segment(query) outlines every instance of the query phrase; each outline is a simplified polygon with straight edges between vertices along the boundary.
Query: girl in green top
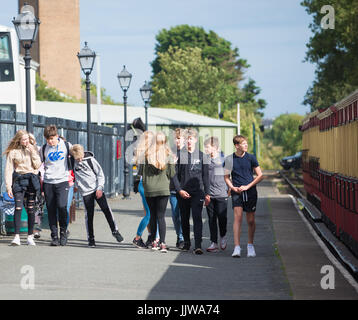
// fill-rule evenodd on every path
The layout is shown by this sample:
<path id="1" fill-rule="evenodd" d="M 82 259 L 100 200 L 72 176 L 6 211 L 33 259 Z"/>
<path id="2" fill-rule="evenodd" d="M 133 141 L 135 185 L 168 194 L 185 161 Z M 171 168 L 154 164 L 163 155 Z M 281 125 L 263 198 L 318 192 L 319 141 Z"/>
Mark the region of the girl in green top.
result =
<path id="1" fill-rule="evenodd" d="M 165 243 L 166 228 L 165 217 L 165 213 L 170 193 L 169 188 L 170 180 L 175 174 L 174 158 L 170 149 L 167 143 L 167 138 L 163 132 L 158 132 L 155 136 L 155 140 L 153 144 L 148 147 L 145 151 L 145 156 L 144 163 L 140 165 L 138 174 L 142 176 L 142 180 L 144 189 L 144 193 L 150 210 L 150 222 L 149 222 L 151 233 L 150 240 L 152 243 L 152 249 L 167 253 L 167 247 Z M 159 235 L 160 237 L 159 246 L 154 240 L 157 228 L 157 221 L 159 226 Z"/>

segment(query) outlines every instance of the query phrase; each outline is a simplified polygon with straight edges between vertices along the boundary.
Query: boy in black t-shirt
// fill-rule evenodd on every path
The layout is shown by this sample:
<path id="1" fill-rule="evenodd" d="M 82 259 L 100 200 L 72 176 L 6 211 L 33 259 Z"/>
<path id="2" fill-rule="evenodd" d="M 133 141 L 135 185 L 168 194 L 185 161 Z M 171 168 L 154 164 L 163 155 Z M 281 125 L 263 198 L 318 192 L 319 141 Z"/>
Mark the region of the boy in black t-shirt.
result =
<path id="1" fill-rule="evenodd" d="M 225 159 L 225 181 L 231 190 L 232 200 L 232 204 L 234 211 L 234 220 L 233 227 L 235 248 L 232 257 L 241 257 L 240 239 L 242 219 L 242 214 L 245 210 L 248 227 L 248 234 L 247 257 L 255 257 L 256 255 L 253 244 L 255 228 L 255 215 L 257 199 L 257 195 L 256 184 L 260 182 L 263 178 L 263 176 L 255 155 L 247 153 L 248 147 L 247 139 L 244 136 L 238 135 L 234 137 L 233 142 L 237 151 Z M 256 178 L 253 177 L 253 171 L 255 172 Z"/>

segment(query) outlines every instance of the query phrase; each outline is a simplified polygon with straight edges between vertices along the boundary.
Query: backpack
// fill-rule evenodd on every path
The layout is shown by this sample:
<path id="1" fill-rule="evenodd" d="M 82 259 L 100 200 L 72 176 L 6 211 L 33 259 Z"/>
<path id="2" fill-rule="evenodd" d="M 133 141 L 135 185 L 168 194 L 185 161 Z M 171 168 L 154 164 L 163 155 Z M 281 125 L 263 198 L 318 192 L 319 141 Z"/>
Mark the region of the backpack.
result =
<path id="1" fill-rule="evenodd" d="M 69 145 L 70 144 L 66 141 L 64 141 L 66 147 L 67 153 L 67 160 L 68 170 L 73 170 L 74 166 L 74 161 L 75 161 L 74 157 L 70 154 Z M 45 162 L 45 151 L 46 145 L 45 143 L 42 147 L 42 150 L 43 162 Z M 93 168 L 93 167 L 94 166 L 90 167 Z"/>

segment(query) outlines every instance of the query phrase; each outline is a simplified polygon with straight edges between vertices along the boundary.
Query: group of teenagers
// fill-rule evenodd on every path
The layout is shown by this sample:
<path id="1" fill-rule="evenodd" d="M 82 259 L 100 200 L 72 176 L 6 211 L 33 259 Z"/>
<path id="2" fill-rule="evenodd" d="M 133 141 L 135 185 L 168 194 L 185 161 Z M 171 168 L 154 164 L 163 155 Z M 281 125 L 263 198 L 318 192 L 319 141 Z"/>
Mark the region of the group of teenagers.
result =
<path id="1" fill-rule="evenodd" d="M 256 185 L 264 178 L 255 155 L 247 153 L 248 147 L 247 139 L 239 134 L 232 139 L 236 151 L 227 157 L 221 152 L 218 137 L 210 137 L 204 140 L 204 153 L 198 147 L 198 132 L 191 128 L 186 129 L 176 128 L 174 139 L 174 151 L 170 146 L 166 135 L 162 132 L 147 131 L 139 125 L 137 140 L 134 150 L 132 162 L 138 169 L 134 184 L 135 191 L 140 193 L 144 209 L 144 215 L 139 224 L 133 243 L 135 247 L 167 252 L 165 214 L 169 200 L 171 206 L 173 222 L 177 237 L 176 247 L 183 251 L 191 250 L 190 227 L 190 216 L 193 222 L 194 240 L 193 253 L 199 255 L 204 253 L 202 246 L 203 221 L 202 216 L 203 207 L 206 207 L 209 223 L 211 243 L 206 252 L 216 252 L 227 248 L 227 215 L 228 199 L 231 195 L 234 216 L 233 229 L 235 246 L 232 257 L 241 257 L 240 237 L 243 214 L 245 210 L 248 229 L 247 257 L 257 256 L 253 245 L 255 229 L 255 215 L 257 199 Z M 68 203 L 72 199 L 73 193 L 69 195 L 70 184 L 74 182 L 76 190 L 82 195 L 85 208 L 85 222 L 89 247 L 96 247 L 93 222 L 96 201 L 104 214 L 114 237 L 119 242 L 123 241 L 104 193 L 105 180 L 102 168 L 91 152 L 85 151 L 82 145 L 77 144 L 73 145 L 60 136 L 55 125 L 49 125 L 44 129 L 45 144 L 41 147 L 37 146 L 33 135 L 23 130 L 19 130 L 10 142 L 6 150 L 5 182 L 8 196 L 15 199 L 14 225 L 16 234 L 10 245 L 16 246 L 20 245 L 20 227 L 21 213 L 24 205 L 28 216 L 28 231 L 27 244 L 34 246 L 35 200 L 42 192 L 46 203 L 51 234 L 51 246 L 67 245 L 69 216 Z M 148 231 L 148 240 L 144 243 L 142 236 L 146 227 Z"/>
<path id="2" fill-rule="evenodd" d="M 198 144 L 198 132 L 191 128 L 186 129 L 176 128 L 174 134 L 174 152 L 170 147 L 166 135 L 162 132 L 143 131 L 140 135 L 134 153 L 133 162 L 138 168 L 136 179 L 137 185 L 136 190 L 140 193 L 145 211 L 145 215 L 140 223 L 133 244 L 140 248 L 149 248 L 163 252 L 167 252 L 168 248 L 165 241 L 166 235 L 165 214 L 169 200 L 171 207 L 173 224 L 177 235 L 176 248 L 185 251 L 189 251 L 191 247 L 190 230 L 190 216 L 193 222 L 194 240 L 193 254 L 204 254 L 202 247 L 203 222 L 202 215 L 204 205 L 208 215 L 211 245 L 205 250 L 209 252 L 216 252 L 227 249 L 227 218 L 228 198 L 231 194 L 234 213 L 234 221 L 233 226 L 235 247 L 232 257 L 241 257 L 240 239 L 243 211 L 245 211 L 248 225 L 248 234 L 247 257 L 257 256 L 253 245 L 255 229 L 255 215 L 257 199 L 257 192 L 256 185 L 264 178 L 256 158 L 253 154 L 247 153 L 248 147 L 247 139 L 240 135 L 235 136 L 233 141 L 236 151 L 227 157 L 221 151 L 218 137 L 210 137 L 204 140 L 204 152 L 200 151 Z M 148 232 L 148 239 L 145 243 L 142 238 L 143 231 L 147 226 Z M 218 242 L 218 232 L 221 238 Z"/>

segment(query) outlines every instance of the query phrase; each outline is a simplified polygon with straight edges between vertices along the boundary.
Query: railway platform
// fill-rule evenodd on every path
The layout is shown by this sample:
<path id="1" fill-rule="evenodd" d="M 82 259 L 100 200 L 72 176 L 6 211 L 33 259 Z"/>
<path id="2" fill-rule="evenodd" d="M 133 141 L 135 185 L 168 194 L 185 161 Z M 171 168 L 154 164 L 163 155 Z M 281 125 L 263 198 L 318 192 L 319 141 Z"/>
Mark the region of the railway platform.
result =
<path id="1" fill-rule="evenodd" d="M 131 193 L 131 200 L 124 200 L 119 197 L 109 200 L 115 219 L 124 238 L 123 243 L 117 243 L 111 234 L 104 215 L 97 210 L 94 221 L 97 248 L 88 248 L 87 244 L 83 210 L 77 210 L 76 219 L 70 226 L 70 238 L 66 247 L 50 247 L 50 234 L 48 229 L 44 229 L 36 247 L 29 247 L 25 245 L 18 247 L 9 247 L 11 237 L 0 237 L 0 255 L 2 275 L 0 279 L 0 299 L 38 299 L 42 300 L 67 299 L 166 300 L 208 300 L 213 301 L 232 300 L 358 300 L 358 284 L 327 249 L 299 210 L 296 201 L 292 196 L 280 194 L 276 187 L 276 175 L 265 172 L 266 179 L 261 182 L 258 188 L 259 196 L 256 217 L 255 247 L 257 256 L 253 258 L 246 258 L 247 226 L 244 218 L 241 238 L 242 258 L 231 258 L 234 246 L 232 228 L 233 214 L 230 202 L 228 213 L 228 248 L 215 254 L 206 252 L 200 256 L 175 249 L 176 235 L 173 226 L 169 204 L 166 212 L 167 233 L 166 242 L 171 249 L 166 254 L 147 249 L 138 249 L 131 243 L 143 214 L 143 208 L 138 194 Z M 207 215 L 204 208 L 203 213 L 203 248 L 210 246 L 210 239 Z M 144 237 L 146 241 L 147 234 L 145 230 Z M 25 236 L 21 240 L 25 244 Z"/>

